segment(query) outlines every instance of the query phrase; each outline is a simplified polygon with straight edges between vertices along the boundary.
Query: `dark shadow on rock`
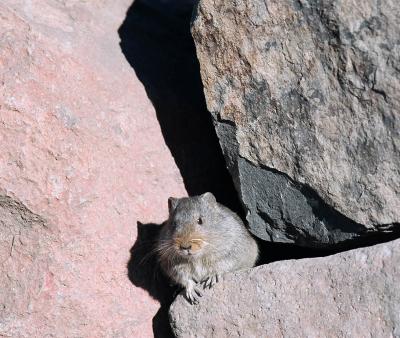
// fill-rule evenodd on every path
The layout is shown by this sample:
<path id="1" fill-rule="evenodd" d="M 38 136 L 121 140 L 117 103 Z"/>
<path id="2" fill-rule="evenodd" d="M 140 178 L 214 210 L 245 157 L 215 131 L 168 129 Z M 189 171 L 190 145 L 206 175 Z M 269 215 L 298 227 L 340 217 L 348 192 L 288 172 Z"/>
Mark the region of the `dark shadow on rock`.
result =
<path id="1" fill-rule="evenodd" d="M 310 258 L 317 257 L 322 257 L 337 253 L 337 251 L 332 249 L 328 250 L 326 249 L 324 250 L 312 248 L 307 248 L 299 246 L 292 244 L 280 243 L 276 243 L 259 240 L 257 240 L 259 247 L 260 254 L 257 262 L 257 266 L 266 264 L 278 261 L 296 259 Z"/>
<path id="2" fill-rule="evenodd" d="M 172 154 L 183 178 L 186 189 L 189 195 L 197 195 L 208 191 L 213 192 L 219 201 L 241 214 L 241 207 L 231 178 L 227 170 L 224 158 L 215 131 L 210 113 L 207 111 L 200 74 L 200 69 L 190 31 L 190 23 L 193 7 L 197 1 L 191 0 L 136 0 L 127 12 L 126 18 L 119 30 L 122 51 L 138 77 L 145 87 L 147 94 L 154 106 L 164 139 Z"/>
<path id="3" fill-rule="evenodd" d="M 160 270 L 157 261 L 157 257 L 154 251 L 154 247 L 160 229 L 162 225 L 156 224 L 143 224 L 138 221 L 137 228 L 137 239 L 134 245 L 131 249 L 131 256 L 127 266 L 129 279 L 136 286 L 146 290 L 152 297 L 160 303 L 160 308 L 153 320 L 153 330 L 155 338 L 167 338 L 174 337 L 171 330 L 168 319 L 168 309 L 173 300 L 175 295 L 179 290 L 175 287 L 170 285 L 170 281 L 167 278 Z"/>
<path id="4" fill-rule="evenodd" d="M 333 247 L 323 248 L 308 248 L 290 243 L 277 243 L 264 241 L 257 239 L 260 252 L 259 259 L 256 265 L 261 265 L 284 260 L 309 258 L 324 257 L 350 250 L 365 247 L 367 247 L 392 241 L 400 238 L 400 226 L 397 224 L 394 225 L 394 230 L 390 232 L 382 232 L 366 233 L 359 237 L 357 241 L 351 240 L 346 241 L 337 244 Z"/>

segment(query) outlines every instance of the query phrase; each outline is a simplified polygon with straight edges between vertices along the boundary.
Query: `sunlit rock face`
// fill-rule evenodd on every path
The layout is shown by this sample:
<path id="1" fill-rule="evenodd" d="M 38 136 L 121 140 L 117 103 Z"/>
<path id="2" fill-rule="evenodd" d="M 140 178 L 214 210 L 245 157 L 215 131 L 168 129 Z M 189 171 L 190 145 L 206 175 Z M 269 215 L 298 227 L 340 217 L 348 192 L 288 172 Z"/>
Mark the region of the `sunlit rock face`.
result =
<path id="1" fill-rule="evenodd" d="M 167 215 L 166 201 L 169 196 L 184 196 L 185 192 L 180 174 L 164 141 L 154 109 L 143 86 L 121 50 L 118 31 L 132 2 L 127 0 L 111 1 L 21 1 L 5 0 L 0 3 L 0 299 L 0 337 L 153 337 L 153 319 L 160 305 L 144 290 L 133 285 L 128 276 L 127 264 L 130 258 L 130 250 L 136 239 L 137 222 L 162 222 Z"/>
<path id="2" fill-rule="evenodd" d="M 399 229 L 400 211 L 400 98 L 400 50 L 398 39 L 400 32 L 400 8 L 396 1 L 298 1 L 221 1 L 201 0 L 194 14 L 192 30 L 201 67 L 201 73 L 208 107 L 212 114 L 224 154 L 247 214 L 247 219 L 253 233 L 268 241 L 296 243 L 304 246 L 327 247 L 358 240 L 360 236 Z"/>
<path id="3" fill-rule="evenodd" d="M 183 296 L 179 296 L 171 307 L 170 316 L 173 330 L 177 338 L 192 337 L 320 337 L 363 337 L 372 335 L 374 337 L 396 337 L 400 335 L 400 269 L 398 264 L 400 257 L 400 240 L 370 247 L 348 251 L 329 257 L 282 261 L 227 275 L 210 290 L 206 290 L 198 305 L 190 305 Z"/>

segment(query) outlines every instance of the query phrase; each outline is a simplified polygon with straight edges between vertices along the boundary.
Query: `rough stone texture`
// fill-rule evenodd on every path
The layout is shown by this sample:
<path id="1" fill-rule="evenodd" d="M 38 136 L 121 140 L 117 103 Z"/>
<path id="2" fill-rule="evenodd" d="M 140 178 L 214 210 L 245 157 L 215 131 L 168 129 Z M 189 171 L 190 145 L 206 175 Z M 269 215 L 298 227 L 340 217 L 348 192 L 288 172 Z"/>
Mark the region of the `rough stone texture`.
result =
<path id="1" fill-rule="evenodd" d="M 217 132 L 229 167 L 248 214 L 247 218 L 254 233 L 263 239 L 312 246 L 326 246 L 347 241 L 366 233 L 399 229 L 400 211 L 400 98 L 398 94 L 400 90 L 400 8 L 396 0 L 380 1 L 325 1 L 289 0 L 223 1 L 201 0 L 195 15 L 192 32 L 196 45 L 208 107 L 214 118 Z"/>
<path id="2" fill-rule="evenodd" d="M 400 240 L 371 247 L 354 250 L 323 258 L 283 261 L 224 276 L 223 280 L 212 289 L 207 291 L 198 305 L 191 305 L 180 295 L 170 309 L 172 327 L 177 337 L 314 337 L 400 337 L 400 266 Z"/>
<path id="3" fill-rule="evenodd" d="M 143 290 L 134 286 L 128 278 L 127 264 L 137 233 L 137 222 L 162 222 L 167 215 L 166 198 L 171 195 L 184 196 L 185 192 L 180 175 L 163 139 L 154 109 L 134 72 L 122 53 L 119 44 L 118 30 L 132 1 L 19 1 L 7 0 L 0 3 L 0 301 L 0 336 L 9 337 L 148 337 L 153 335 L 152 320 L 160 305 Z"/>

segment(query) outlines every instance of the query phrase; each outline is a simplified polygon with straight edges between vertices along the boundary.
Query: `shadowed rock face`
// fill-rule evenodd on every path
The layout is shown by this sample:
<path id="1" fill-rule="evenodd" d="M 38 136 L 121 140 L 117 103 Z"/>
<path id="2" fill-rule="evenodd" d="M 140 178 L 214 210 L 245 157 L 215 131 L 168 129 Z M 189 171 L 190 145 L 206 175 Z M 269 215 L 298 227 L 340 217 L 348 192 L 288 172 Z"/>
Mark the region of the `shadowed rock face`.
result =
<path id="1" fill-rule="evenodd" d="M 240 204 L 231 178 L 227 169 L 211 118 L 206 106 L 200 75 L 199 66 L 192 37 L 190 31 L 190 21 L 195 0 L 136 0 L 130 8 L 122 25 L 119 30 L 121 41 L 121 48 L 127 60 L 144 86 L 147 94 L 154 106 L 163 136 L 181 174 L 187 191 L 189 195 L 198 195 L 208 191 L 214 193 L 218 201 L 240 212 Z"/>
<path id="2" fill-rule="evenodd" d="M 170 309 L 172 328 L 177 338 L 192 337 L 359 337 L 398 337 L 400 333 L 400 285 L 398 281 L 400 277 L 400 240 L 371 247 L 353 250 L 328 257 L 278 262 L 258 267 L 251 270 L 225 275 L 222 281 L 206 292 L 199 305 L 191 305 L 180 295 Z"/>
<path id="3" fill-rule="evenodd" d="M 400 102 L 398 94 L 400 87 L 400 63 L 398 37 L 400 33 L 400 11 L 396 1 L 375 2 L 333 1 L 240 1 L 236 2 L 201 0 L 194 16 L 192 31 L 197 50 L 208 108 L 212 113 L 224 154 L 247 214 L 247 218 L 254 234 L 268 241 L 296 243 L 304 246 L 327 247 L 342 243 L 356 242 L 362 237 L 383 231 L 398 232 L 400 216 Z"/>

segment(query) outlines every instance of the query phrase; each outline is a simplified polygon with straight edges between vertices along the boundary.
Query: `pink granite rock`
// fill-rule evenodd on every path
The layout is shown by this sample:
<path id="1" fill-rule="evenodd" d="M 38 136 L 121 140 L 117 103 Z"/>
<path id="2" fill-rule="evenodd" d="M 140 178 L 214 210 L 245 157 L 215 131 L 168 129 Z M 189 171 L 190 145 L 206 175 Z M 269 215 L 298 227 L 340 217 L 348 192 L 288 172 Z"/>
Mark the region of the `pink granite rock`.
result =
<path id="1" fill-rule="evenodd" d="M 160 305 L 143 289 L 135 287 L 128 278 L 126 265 L 130 257 L 130 250 L 136 239 L 137 222 L 162 222 L 166 215 L 166 200 L 169 195 L 181 196 L 186 194 L 181 178 L 170 153 L 164 142 L 155 113 L 142 85 L 121 52 L 117 31 L 131 2 L 127 0 L 112 1 L 108 0 L 83 2 L 46 0 L 35 2 L 5 0 L 0 3 L 0 287 L 0 336 L 11 337 L 148 337 L 153 335 L 152 320 Z"/>
<path id="2" fill-rule="evenodd" d="M 274 337 L 294 338 L 301 337 L 327 337 L 331 338 L 370 337 L 378 338 L 400 337 L 400 240 L 353 250 L 330 256 L 309 259 L 281 261 L 247 270 L 224 275 L 221 282 L 205 292 L 198 305 L 191 305 L 180 295 L 171 306 L 171 323 L 176 337 Z"/>

